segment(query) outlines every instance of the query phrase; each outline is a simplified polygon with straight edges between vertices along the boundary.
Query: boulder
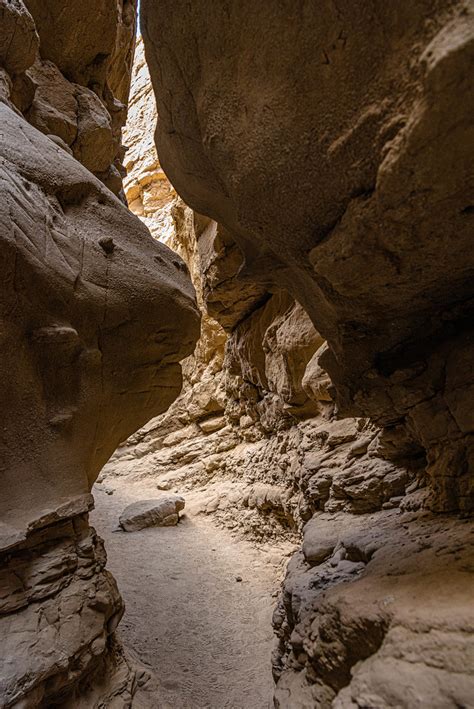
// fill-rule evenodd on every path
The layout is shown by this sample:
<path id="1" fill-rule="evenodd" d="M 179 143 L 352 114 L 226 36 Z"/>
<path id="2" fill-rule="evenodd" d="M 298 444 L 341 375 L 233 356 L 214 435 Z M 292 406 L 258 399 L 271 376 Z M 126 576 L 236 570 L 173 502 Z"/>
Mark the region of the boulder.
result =
<path id="1" fill-rule="evenodd" d="M 185 501 L 183 497 L 178 495 L 167 495 L 160 498 L 144 500 L 133 503 L 126 507 L 120 516 L 119 523 L 123 530 L 129 532 L 138 531 L 147 527 L 160 526 L 173 526 L 177 524 L 179 520 L 179 512 L 184 509 Z"/>

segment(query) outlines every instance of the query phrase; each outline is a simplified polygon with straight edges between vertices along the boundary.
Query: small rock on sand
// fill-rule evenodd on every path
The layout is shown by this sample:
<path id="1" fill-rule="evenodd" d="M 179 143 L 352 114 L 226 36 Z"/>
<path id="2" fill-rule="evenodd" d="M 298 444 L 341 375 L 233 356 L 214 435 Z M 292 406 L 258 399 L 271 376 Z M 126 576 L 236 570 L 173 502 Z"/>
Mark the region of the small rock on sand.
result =
<path id="1" fill-rule="evenodd" d="M 120 526 L 127 532 L 131 532 L 154 526 L 172 526 L 177 524 L 179 520 L 179 512 L 184 509 L 185 501 L 183 497 L 175 494 L 165 496 L 155 499 L 149 499 L 136 502 L 126 507 L 120 516 L 119 521 Z"/>

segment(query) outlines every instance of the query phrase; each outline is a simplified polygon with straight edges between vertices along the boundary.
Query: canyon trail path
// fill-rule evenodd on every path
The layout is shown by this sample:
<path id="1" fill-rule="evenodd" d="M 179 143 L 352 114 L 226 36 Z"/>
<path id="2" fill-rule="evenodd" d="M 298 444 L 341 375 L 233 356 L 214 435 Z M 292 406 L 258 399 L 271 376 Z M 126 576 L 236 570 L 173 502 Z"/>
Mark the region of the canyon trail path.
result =
<path id="1" fill-rule="evenodd" d="M 91 514 L 91 522 L 105 541 L 109 569 L 115 577 L 126 604 L 125 615 L 119 627 L 119 633 L 125 645 L 159 682 L 153 691 L 152 706 L 157 709 L 267 709 L 272 706 L 271 652 L 273 645 L 271 617 L 279 584 L 278 553 L 257 549 L 249 543 L 234 539 L 229 532 L 216 527 L 206 518 L 185 516 L 176 527 L 147 529 L 134 533 L 117 532 L 118 518 L 125 506 L 136 500 L 159 496 L 159 491 L 121 485 L 112 495 L 106 494 L 102 485 L 95 485 L 96 508 Z"/>

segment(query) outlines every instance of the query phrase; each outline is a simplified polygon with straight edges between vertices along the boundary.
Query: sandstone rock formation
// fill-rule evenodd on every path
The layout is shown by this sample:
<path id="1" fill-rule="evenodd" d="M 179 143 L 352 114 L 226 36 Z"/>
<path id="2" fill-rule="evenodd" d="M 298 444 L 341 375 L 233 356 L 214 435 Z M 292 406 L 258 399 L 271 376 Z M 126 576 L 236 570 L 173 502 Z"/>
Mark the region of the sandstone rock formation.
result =
<path id="1" fill-rule="evenodd" d="M 121 192 L 122 160 L 121 130 L 125 120 L 135 39 L 136 17 L 135 0 L 89 0 L 85 2 L 64 4 L 61 0 L 25 0 L 25 4 L 33 17 L 40 42 L 37 60 L 26 73 L 26 80 L 32 87 L 28 104 L 22 108 L 30 122 L 43 132 L 61 138 L 72 151 L 75 157 L 117 194 Z"/>
<path id="2" fill-rule="evenodd" d="M 175 12 L 173 3 L 143 2 L 143 29 L 160 117 L 156 139 L 161 162 L 173 185 L 190 206 L 224 224 L 245 255 L 244 274 L 261 284 L 286 288 L 301 303 L 329 345 L 323 361 L 337 391 L 339 410 L 345 414 L 369 416 L 387 429 L 399 456 L 426 456 L 432 509 L 451 511 L 471 508 L 472 421 L 466 411 L 471 410 L 472 374 L 467 363 L 473 354 L 469 328 L 472 293 L 470 236 L 472 232 L 472 174 L 465 150 L 472 140 L 472 71 L 472 4 L 462 0 L 390 3 L 374 8 L 351 2 L 306 8 L 303 3 L 223 3 L 211 13 L 206 2 Z"/>
<path id="3" fill-rule="evenodd" d="M 159 490 L 185 490 L 189 508 L 255 540 L 278 539 L 283 550 L 302 536 L 301 549 L 292 557 L 273 621 L 278 641 L 273 660 L 277 707 L 468 707 L 473 695 L 472 524 L 458 515 L 472 510 L 472 255 L 472 171 L 467 152 L 472 136 L 472 3 L 455 0 L 384 3 L 271 3 L 143 2 L 145 40 L 159 106 L 158 157 L 153 144 L 154 100 L 139 40 L 125 150 L 122 139 L 135 38 L 135 5 L 129 1 L 0 0 L 0 243 L 2 276 L 0 349 L 5 373 L 0 382 L 1 430 L 0 702 L 7 707 L 130 705 L 138 684 L 129 660 L 113 635 L 124 609 L 100 540 L 88 523 L 92 483 L 118 443 L 122 444 L 101 477 L 153 478 Z M 155 240 L 109 189 L 149 226 Z M 202 316 L 198 346 L 198 320 L 190 274 Z"/>
<path id="4" fill-rule="evenodd" d="M 275 704 L 282 709 L 314 707 L 468 707 L 474 692 L 471 662 L 474 641 L 470 600 L 472 581 L 472 524 L 452 514 L 472 510 L 472 370 L 471 303 L 472 163 L 466 153 L 472 142 L 472 4 L 461 1 L 367 5 L 360 3 L 250 3 L 195 3 L 177 9 L 173 3 L 144 1 L 142 26 L 159 112 L 157 144 L 160 163 L 180 195 L 196 210 L 188 239 L 196 242 L 203 304 L 229 333 L 223 366 L 226 406 L 210 418 L 207 432 L 198 419 L 163 436 L 162 421 L 144 431 L 121 451 L 117 468 L 129 473 L 134 459 L 139 475 L 156 475 L 160 485 L 207 489 L 201 507 L 223 522 L 261 537 L 303 529 L 303 546 L 290 563 L 274 622 L 279 642 L 274 656 Z"/>
<path id="5" fill-rule="evenodd" d="M 124 161 L 126 172 L 124 179 L 124 190 L 129 208 L 145 223 L 154 237 L 165 243 L 172 239 L 175 232 L 172 211 L 177 199 L 176 193 L 164 174 L 158 159 L 154 142 L 154 126 L 156 122 L 156 106 L 144 53 L 143 41 L 140 36 L 137 40 L 132 71 L 131 85 L 124 139 L 126 150 Z"/>
<path id="6" fill-rule="evenodd" d="M 282 598 L 273 620 L 280 640 L 279 650 L 275 653 L 275 673 L 278 679 L 274 704 L 279 708 L 310 707 L 434 707 L 471 706 L 473 687 L 473 631 L 470 595 L 472 580 L 472 526 L 462 520 L 419 514 L 398 515 L 395 511 L 384 511 L 349 519 L 345 516 L 322 514 L 306 526 L 302 553 L 290 561 Z"/>
<path id="7" fill-rule="evenodd" d="M 0 0 L 0 269 L 2 274 L 0 347 L 3 372 L 0 382 L 2 495 L 0 505 L 1 603 L 0 702 L 2 706 L 41 707 L 71 701 L 73 706 L 90 706 L 120 694 L 124 702 L 133 695 L 134 677 L 113 635 L 124 609 L 114 580 L 106 570 L 104 547 L 88 524 L 92 483 L 119 442 L 172 402 L 182 387 L 179 361 L 192 352 L 199 328 L 193 288 L 180 259 L 154 240 L 140 222 L 101 182 L 120 190 L 120 130 L 124 119 L 135 24 L 134 2 L 105 2 L 91 25 L 90 18 L 98 4 Z"/>
<path id="8" fill-rule="evenodd" d="M 305 434 L 294 426 L 295 422 L 319 411 L 319 406 L 303 390 L 301 382 L 307 361 L 322 342 L 305 313 L 283 290 L 273 296 L 263 288 L 241 280 L 242 253 L 230 236 L 212 220 L 192 212 L 177 196 L 161 169 L 152 137 L 156 111 L 149 75 L 144 61 L 142 40 L 138 40 L 132 78 L 129 118 L 123 135 L 127 146 L 125 192 L 131 210 L 145 222 L 157 239 L 162 240 L 182 256 L 188 265 L 202 313 L 201 336 L 193 356 L 183 362 L 184 385 L 182 393 L 166 413 L 153 420 L 121 446 L 106 467 L 101 479 L 139 480 L 152 477 L 160 490 L 199 491 L 189 499 L 192 510 L 210 514 L 231 528 L 242 529 L 257 539 L 294 534 L 297 526 L 297 499 L 292 490 L 291 455 L 284 453 L 286 447 L 298 447 Z M 280 438 L 271 436 L 278 430 L 283 432 Z"/>

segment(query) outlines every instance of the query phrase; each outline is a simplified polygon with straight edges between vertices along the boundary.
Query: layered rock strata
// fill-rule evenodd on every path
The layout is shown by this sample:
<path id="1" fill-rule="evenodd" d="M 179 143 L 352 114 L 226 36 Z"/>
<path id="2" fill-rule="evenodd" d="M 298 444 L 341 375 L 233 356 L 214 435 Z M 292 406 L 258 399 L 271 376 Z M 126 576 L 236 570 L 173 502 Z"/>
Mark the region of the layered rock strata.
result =
<path id="1" fill-rule="evenodd" d="M 353 517 L 321 513 L 305 526 L 303 549 L 290 562 L 280 603 L 274 615 L 274 623 L 280 642 L 274 657 L 274 671 L 276 679 L 275 706 L 280 708 L 329 707 L 344 709 L 359 707 L 468 707 L 472 704 L 473 681 L 473 630 L 471 603 L 473 526 L 462 520 L 420 513 L 385 511 Z"/>
<path id="2" fill-rule="evenodd" d="M 135 4 L 128 2 L 104 2 L 97 14 L 97 3 L 28 2 L 1 0 L 0 7 L 0 267 L 2 273 L 0 347 L 3 372 L 0 382 L 2 495 L 0 504 L 1 632 L 0 704 L 5 707 L 38 707 L 55 705 L 88 706 L 118 702 L 127 707 L 137 686 L 128 663 L 113 635 L 124 608 L 114 580 L 105 569 L 106 556 L 101 541 L 88 525 L 88 513 L 92 505 L 91 486 L 118 443 L 157 413 L 166 409 L 180 391 L 182 378 L 179 362 L 193 350 L 200 322 L 192 286 L 181 259 L 151 238 L 147 230 L 107 188 L 104 182 L 120 192 L 120 130 L 124 119 L 135 24 Z"/>
<path id="3" fill-rule="evenodd" d="M 472 229 L 472 172 L 467 155 L 472 136 L 472 6 L 461 1 L 368 6 L 359 3 L 323 4 L 316 9 L 304 3 L 222 3 L 219 7 L 203 2 L 179 8 L 143 0 L 143 31 L 159 112 L 157 143 L 160 163 L 180 195 L 205 218 L 194 214 L 192 236 L 196 240 L 202 293 L 208 311 L 229 332 L 223 368 L 227 405 L 208 420 L 188 421 L 187 428 L 164 437 L 159 425 L 136 438 L 140 472 L 164 477 L 166 485 L 214 487 L 215 496 L 202 506 L 226 523 L 264 536 L 303 526 L 303 546 L 290 563 L 274 622 L 279 642 L 274 656 L 275 704 L 282 709 L 310 707 L 467 707 L 474 692 L 471 661 L 474 644 L 470 601 L 473 549 L 472 524 L 446 512 L 466 514 L 472 507 L 472 347 L 470 325 L 472 287 L 469 239 Z"/>

